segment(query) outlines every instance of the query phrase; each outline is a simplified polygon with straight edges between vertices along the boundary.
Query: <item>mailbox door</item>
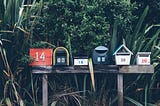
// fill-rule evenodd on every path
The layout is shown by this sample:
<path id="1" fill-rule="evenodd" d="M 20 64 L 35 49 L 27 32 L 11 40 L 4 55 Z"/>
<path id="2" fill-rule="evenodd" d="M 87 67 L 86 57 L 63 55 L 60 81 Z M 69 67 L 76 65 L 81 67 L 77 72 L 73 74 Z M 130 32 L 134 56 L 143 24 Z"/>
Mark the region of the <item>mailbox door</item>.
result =
<path id="1" fill-rule="evenodd" d="M 56 64 L 54 65 L 67 65 L 67 59 L 66 61 L 67 57 L 66 54 L 62 53 L 56 53 Z"/>

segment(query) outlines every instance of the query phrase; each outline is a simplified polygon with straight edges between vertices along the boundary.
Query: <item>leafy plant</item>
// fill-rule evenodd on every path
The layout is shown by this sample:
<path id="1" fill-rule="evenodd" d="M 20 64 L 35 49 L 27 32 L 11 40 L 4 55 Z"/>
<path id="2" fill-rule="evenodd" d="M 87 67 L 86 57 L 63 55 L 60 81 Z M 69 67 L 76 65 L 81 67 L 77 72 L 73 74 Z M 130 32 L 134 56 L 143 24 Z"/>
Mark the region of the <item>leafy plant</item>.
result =
<path id="1" fill-rule="evenodd" d="M 144 10 L 144 11 L 139 20 L 137 24 L 133 33 L 128 33 L 128 34 L 124 36 L 120 36 L 123 38 L 119 38 L 117 27 L 117 21 L 115 21 L 114 32 L 112 37 L 111 48 L 112 51 L 115 50 L 116 45 L 117 47 L 117 42 L 120 41 L 119 44 L 126 44 L 129 49 L 135 54 L 140 51 L 147 52 L 147 51 L 151 51 L 152 55 L 151 56 L 151 63 L 155 64 L 154 63 L 156 58 L 157 61 L 157 56 L 160 52 L 154 47 L 158 47 L 155 45 L 159 45 L 158 37 L 160 33 L 160 29 L 158 28 L 152 36 L 148 36 L 148 32 L 153 28 L 153 26 L 159 27 L 159 25 L 155 25 L 147 26 L 147 25 L 144 27 L 142 26 L 145 18 L 147 16 L 149 9 L 148 5 Z M 144 101 L 144 105 L 147 106 L 147 104 L 151 101 L 148 101 L 148 97 L 150 94 L 149 89 L 151 89 L 155 80 L 151 80 L 151 81 L 144 79 L 146 78 L 142 75 L 138 75 L 137 78 L 137 80 L 133 81 L 131 85 L 125 89 L 125 92 L 127 92 L 128 88 L 132 86 L 136 83 L 136 86 L 140 86 L 138 84 L 138 82 L 143 80 L 143 87 L 145 88 L 144 93 L 145 100 Z M 138 104 L 137 102 L 132 99 L 134 98 L 126 98 L 129 100 L 133 103 Z M 135 64 L 135 59 L 132 59 L 132 63 L 130 64 Z M 132 78 L 126 77 L 127 80 L 133 80 Z M 157 69 L 158 65 L 154 67 Z M 155 72 L 157 71 L 159 70 L 155 70 Z M 149 81 L 150 83 L 147 82 Z M 150 88 L 149 86 L 150 84 Z M 123 40 L 120 40 L 121 39 Z"/>

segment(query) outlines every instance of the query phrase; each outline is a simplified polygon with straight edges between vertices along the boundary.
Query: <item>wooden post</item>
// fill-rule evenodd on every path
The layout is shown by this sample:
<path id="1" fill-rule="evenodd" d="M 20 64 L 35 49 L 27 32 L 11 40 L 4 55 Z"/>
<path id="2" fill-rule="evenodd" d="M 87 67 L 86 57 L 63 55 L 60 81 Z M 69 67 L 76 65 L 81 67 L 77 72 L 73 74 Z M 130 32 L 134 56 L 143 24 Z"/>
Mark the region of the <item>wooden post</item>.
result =
<path id="1" fill-rule="evenodd" d="M 43 79 L 42 84 L 42 90 L 43 90 L 42 94 L 43 106 L 48 106 L 48 78 L 47 74 L 43 74 L 43 76 L 42 81 Z"/>
<path id="2" fill-rule="evenodd" d="M 117 79 L 118 84 L 117 82 L 118 91 L 118 106 L 123 106 L 123 74 L 118 74 Z"/>

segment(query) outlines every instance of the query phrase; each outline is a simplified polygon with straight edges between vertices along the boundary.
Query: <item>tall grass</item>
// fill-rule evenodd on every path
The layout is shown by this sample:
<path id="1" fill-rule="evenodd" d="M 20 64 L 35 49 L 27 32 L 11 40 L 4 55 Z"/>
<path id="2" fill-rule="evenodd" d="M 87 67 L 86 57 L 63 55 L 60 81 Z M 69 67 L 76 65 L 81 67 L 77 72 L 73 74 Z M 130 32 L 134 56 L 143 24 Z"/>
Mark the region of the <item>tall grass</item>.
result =
<path id="1" fill-rule="evenodd" d="M 33 21 L 29 19 L 35 15 L 37 16 L 41 13 L 41 9 L 38 9 L 38 13 L 37 11 L 36 14 L 33 14 L 32 12 L 35 6 L 36 0 L 32 1 L 27 1 L 27 4 L 24 4 L 26 0 L 8 0 L 10 1 L 5 0 L 1 0 L 0 3 L 0 22 L 1 26 L 0 33 L 0 56 L 2 60 L 1 64 L 0 65 L 3 69 L 3 71 L 0 75 L 0 77 L 4 80 L 0 81 L 4 83 L 2 83 L 3 92 L 4 92 L 1 98 L 2 98 L 0 105 L 4 105 L 5 104 L 9 106 L 19 105 L 20 106 L 24 106 L 29 103 L 25 101 L 25 97 L 30 98 L 31 102 L 36 106 L 37 105 L 36 96 L 34 95 L 37 95 L 33 88 L 33 79 L 31 75 L 31 86 L 29 82 L 27 86 L 26 84 L 25 80 L 28 74 L 27 74 L 23 71 L 24 69 L 22 65 L 21 67 L 21 63 L 18 63 L 18 60 L 23 53 L 24 53 L 24 48 L 26 51 L 26 46 L 29 46 L 28 42 L 32 34 L 33 27 L 36 22 L 36 17 Z M 30 95 L 30 88 L 32 88 L 33 96 Z M 38 4 L 40 4 L 40 8 L 42 8 L 42 1 Z M 23 88 L 23 85 L 25 85 L 26 88 Z M 32 4 L 30 6 L 29 2 L 30 3 Z"/>

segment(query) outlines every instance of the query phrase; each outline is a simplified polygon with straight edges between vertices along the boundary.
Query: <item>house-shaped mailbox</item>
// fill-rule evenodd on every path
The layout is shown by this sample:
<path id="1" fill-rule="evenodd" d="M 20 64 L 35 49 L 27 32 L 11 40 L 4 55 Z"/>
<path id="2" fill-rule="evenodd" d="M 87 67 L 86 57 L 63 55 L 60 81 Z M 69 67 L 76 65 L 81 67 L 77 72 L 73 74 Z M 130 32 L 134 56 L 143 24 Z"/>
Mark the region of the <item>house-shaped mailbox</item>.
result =
<path id="1" fill-rule="evenodd" d="M 63 47 L 58 47 L 54 50 L 53 55 L 53 65 L 60 66 L 58 65 L 62 66 L 69 65 L 69 53 L 67 49 Z"/>
<path id="2" fill-rule="evenodd" d="M 138 52 L 136 56 L 136 61 L 137 65 L 150 65 L 150 58 L 151 52 Z"/>
<path id="3" fill-rule="evenodd" d="M 116 66 L 117 65 L 130 65 L 131 55 L 133 55 L 133 53 L 123 44 L 121 45 L 120 45 L 118 49 L 115 51 L 113 55 L 115 55 Z"/>
<path id="4" fill-rule="evenodd" d="M 109 55 L 108 48 L 104 46 L 99 46 L 95 48 L 92 54 L 92 59 L 94 64 L 109 64 Z"/>

